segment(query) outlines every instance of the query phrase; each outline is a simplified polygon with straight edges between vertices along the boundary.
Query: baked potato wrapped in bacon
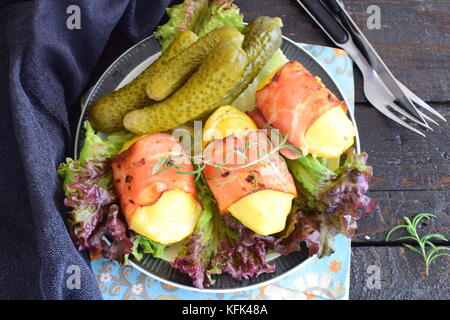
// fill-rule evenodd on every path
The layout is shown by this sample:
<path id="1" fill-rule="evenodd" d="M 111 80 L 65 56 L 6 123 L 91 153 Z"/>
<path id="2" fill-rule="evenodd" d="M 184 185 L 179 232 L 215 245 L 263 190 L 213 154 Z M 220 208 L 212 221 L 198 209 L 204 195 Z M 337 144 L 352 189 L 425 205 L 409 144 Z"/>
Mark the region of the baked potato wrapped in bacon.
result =
<path id="1" fill-rule="evenodd" d="M 193 174 L 182 174 L 178 172 L 189 172 L 193 170 L 193 166 L 178 140 L 166 133 L 160 133 L 142 136 L 128 144 L 130 147 L 111 160 L 114 177 L 115 190 L 119 198 L 121 207 L 130 229 L 152 240 L 162 244 L 170 244 L 180 241 L 191 234 L 198 219 L 201 209 L 198 201 Z M 163 163 L 172 165 L 169 169 L 163 167 Z M 173 164 L 179 165 L 177 169 Z"/>
<path id="2" fill-rule="evenodd" d="M 331 158 L 337 158 L 353 144 L 356 131 L 352 123 L 346 114 L 347 106 L 334 95 L 318 78 L 314 76 L 302 65 L 296 61 L 290 61 L 273 74 L 265 81 L 263 81 L 256 95 L 256 101 L 257 109 L 249 113 L 250 117 L 261 127 L 269 125 L 279 130 L 283 136 L 288 134 L 288 141 L 301 150 L 304 155 L 311 154 L 318 157 Z M 290 159 L 298 158 L 299 154 L 286 149 L 281 152 Z"/>
<path id="3" fill-rule="evenodd" d="M 203 172 L 207 182 L 218 204 L 221 214 L 230 213 L 248 228 L 261 235 L 267 235 L 276 233 L 284 229 L 287 216 L 291 209 L 292 201 L 297 193 L 293 179 L 284 162 L 268 138 L 264 130 L 258 130 L 256 126 L 248 116 L 235 108 L 229 106 L 225 106 L 218 109 L 205 124 L 204 140 L 207 144 L 204 151 L 204 162 L 206 166 Z"/>

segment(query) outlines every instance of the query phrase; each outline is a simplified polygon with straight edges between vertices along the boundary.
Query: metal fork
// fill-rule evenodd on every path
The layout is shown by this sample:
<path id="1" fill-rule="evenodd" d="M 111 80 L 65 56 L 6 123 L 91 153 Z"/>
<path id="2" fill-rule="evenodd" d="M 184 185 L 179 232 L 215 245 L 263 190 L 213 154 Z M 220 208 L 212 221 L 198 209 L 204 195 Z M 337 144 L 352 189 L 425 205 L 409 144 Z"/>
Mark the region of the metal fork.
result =
<path id="1" fill-rule="evenodd" d="M 395 78 L 375 50 L 362 33 L 356 24 L 342 6 L 335 0 L 325 0 L 329 6 L 327 7 L 319 0 L 296 0 L 331 39 L 338 46 L 345 50 L 354 61 L 361 71 L 364 79 L 364 93 L 369 102 L 377 109 L 385 115 L 399 124 L 418 134 L 425 136 L 422 132 L 397 116 L 392 110 L 402 115 L 407 119 L 422 126 L 427 129 L 432 130 L 427 121 L 431 122 L 438 125 L 433 119 L 416 108 L 416 105 L 432 113 L 445 121 L 447 120 L 408 89 Z"/>
<path id="2" fill-rule="evenodd" d="M 325 0 L 327 3 L 330 10 L 339 16 L 349 28 L 352 34 L 358 41 L 365 52 L 369 60 L 369 64 L 379 73 L 381 79 L 388 84 L 391 92 L 400 98 L 400 103 L 403 103 L 409 110 L 413 111 L 410 107 L 413 102 L 418 106 L 423 108 L 446 122 L 447 120 L 439 113 L 412 92 L 392 75 L 392 73 L 381 58 L 377 52 L 361 31 L 360 29 L 343 6 L 343 5 L 336 0 Z M 420 116 L 438 125 L 440 125 L 425 114 L 419 111 Z M 405 99 L 401 98 L 405 98 L 410 101 L 405 103 Z"/>
<path id="3" fill-rule="evenodd" d="M 363 85 L 364 93 L 368 101 L 377 109 L 385 115 L 399 124 L 420 135 L 425 136 L 421 131 L 401 119 L 388 108 L 391 108 L 412 121 L 427 128 L 431 129 L 425 122 L 425 124 L 414 116 L 408 113 L 397 105 L 394 97 L 389 90 L 376 71 L 372 69 L 363 55 L 359 51 L 354 43 L 350 38 L 348 42 L 340 47 L 346 50 L 349 55 L 358 66 L 363 76 Z"/>

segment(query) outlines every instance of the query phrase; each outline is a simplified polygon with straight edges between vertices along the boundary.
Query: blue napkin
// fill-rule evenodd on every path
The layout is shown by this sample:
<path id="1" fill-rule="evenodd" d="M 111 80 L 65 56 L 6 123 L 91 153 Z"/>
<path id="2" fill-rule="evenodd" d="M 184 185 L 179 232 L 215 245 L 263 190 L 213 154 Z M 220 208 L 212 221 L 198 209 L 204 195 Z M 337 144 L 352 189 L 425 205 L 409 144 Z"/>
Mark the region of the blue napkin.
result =
<path id="1" fill-rule="evenodd" d="M 2 113 L 0 117 L 0 176 L 2 180 L 0 187 L 0 299 L 84 299 L 101 298 L 97 282 L 85 257 L 76 251 L 68 234 L 62 216 L 64 212 L 61 184 L 56 172 L 59 163 L 64 160 L 65 155 L 71 155 L 71 138 L 69 112 L 76 108 L 75 115 L 79 114 L 79 105 L 74 104 L 77 98 L 82 94 L 97 61 L 113 31 L 119 31 L 131 40 L 136 41 L 148 36 L 158 24 L 171 0 L 148 1 L 128 0 L 117 1 L 103 0 L 68 0 L 42 1 L 2 1 L 0 6 L 0 105 Z M 80 29 L 69 30 L 66 23 L 72 11 L 67 8 L 74 3 L 80 8 Z"/>
<path id="2" fill-rule="evenodd" d="M 179 299 L 202 300 L 211 299 L 216 300 L 220 299 L 229 300 L 252 300 L 281 299 L 291 300 L 308 299 L 320 300 L 339 299 L 348 299 L 349 292 L 351 247 L 348 239 L 343 236 L 337 236 L 335 244 L 335 253 L 325 258 L 319 259 L 315 257 L 304 263 L 301 269 L 272 284 L 255 289 L 235 292 L 217 293 L 194 292 L 177 288 L 154 279 L 129 266 L 122 266 L 117 262 L 102 258 L 92 260 L 92 266 L 99 282 L 100 289 L 105 300 L 134 299 L 139 300 L 164 299 Z M 350 112 L 354 114 L 354 78 L 352 61 L 344 51 L 328 47 L 302 44 L 302 46 L 320 62 L 338 84 L 346 98 Z"/>

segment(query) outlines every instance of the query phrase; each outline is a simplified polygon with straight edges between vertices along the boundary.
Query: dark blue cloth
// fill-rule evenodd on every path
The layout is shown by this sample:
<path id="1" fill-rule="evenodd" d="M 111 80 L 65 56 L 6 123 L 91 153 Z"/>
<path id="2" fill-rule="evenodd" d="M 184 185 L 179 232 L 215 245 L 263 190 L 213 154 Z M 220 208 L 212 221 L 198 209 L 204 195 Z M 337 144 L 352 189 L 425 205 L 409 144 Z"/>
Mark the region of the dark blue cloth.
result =
<path id="1" fill-rule="evenodd" d="M 137 41 L 150 34 L 160 21 L 170 0 L 141 1 L 137 0 L 55 0 L 17 1 L 0 1 L 0 190 L 0 299 L 101 299 L 97 283 L 85 255 L 76 251 L 66 229 L 63 217 L 65 211 L 61 183 L 56 173 L 58 165 L 70 153 L 73 136 L 70 129 L 69 108 L 80 108 L 75 103 L 82 94 L 104 48 L 114 30 L 118 30 L 133 41 Z M 81 30 L 70 30 L 66 27 L 67 7 L 74 4 L 81 8 Z M 79 289 L 69 289 L 66 283 L 73 270 L 67 268 L 72 265 L 79 266 L 81 280 Z"/>

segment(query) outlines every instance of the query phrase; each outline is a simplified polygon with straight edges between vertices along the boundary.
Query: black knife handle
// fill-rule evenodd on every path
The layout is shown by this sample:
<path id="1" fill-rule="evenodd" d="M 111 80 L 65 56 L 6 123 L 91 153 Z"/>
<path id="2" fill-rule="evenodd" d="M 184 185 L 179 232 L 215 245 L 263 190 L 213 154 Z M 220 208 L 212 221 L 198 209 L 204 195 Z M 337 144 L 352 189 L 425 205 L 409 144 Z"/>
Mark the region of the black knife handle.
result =
<path id="1" fill-rule="evenodd" d="M 342 8 L 341 7 L 337 1 L 338 0 L 324 0 L 328 7 L 332 12 L 337 14 L 341 12 Z"/>
<path id="2" fill-rule="evenodd" d="M 322 26 L 334 41 L 339 44 L 343 44 L 347 42 L 349 38 L 347 31 L 344 28 L 332 14 L 328 10 L 320 1 L 316 0 L 299 0 L 315 18 Z"/>

